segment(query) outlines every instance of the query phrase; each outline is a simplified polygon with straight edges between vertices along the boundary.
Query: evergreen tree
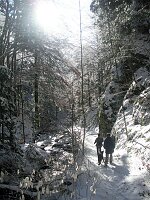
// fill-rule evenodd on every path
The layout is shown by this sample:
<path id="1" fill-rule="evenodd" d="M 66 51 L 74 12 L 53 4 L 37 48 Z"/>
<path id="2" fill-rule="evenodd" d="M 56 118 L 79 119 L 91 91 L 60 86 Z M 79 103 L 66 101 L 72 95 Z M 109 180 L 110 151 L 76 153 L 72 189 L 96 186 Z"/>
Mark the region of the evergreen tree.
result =
<path id="1" fill-rule="evenodd" d="M 138 69 L 143 66 L 149 67 L 149 52 L 150 46 L 148 40 L 150 19 L 149 6 L 149 2 L 147 1 L 126 0 L 122 1 L 110 0 L 102 1 L 104 0 L 94 0 L 91 4 L 91 10 L 95 15 L 96 23 L 99 30 L 99 36 L 101 39 L 101 49 L 104 48 L 106 53 L 103 57 L 104 59 L 104 63 L 107 63 L 110 67 L 110 77 L 111 75 L 110 83 L 113 79 L 120 89 L 117 91 L 113 91 L 113 88 L 111 88 L 111 82 L 108 86 L 109 90 L 113 92 L 110 93 L 116 92 L 121 93 L 120 97 L 118 98 L 114 94 L 114 97 L 110 104 L 115 111 L 111 117 L 111 122 L 108 118 L 107 114 L 108 106 L 103 98 L 101 106 L 102 106 L 100 116 L 102 131 L 106 133 L 111 131 L 111 129 L 116 118 L 116 115 L 122 103 L 125 94 L 129 86 L 134 79 L 134 72 Z M 104 129 L 107 127 L 107 130 Z"/>

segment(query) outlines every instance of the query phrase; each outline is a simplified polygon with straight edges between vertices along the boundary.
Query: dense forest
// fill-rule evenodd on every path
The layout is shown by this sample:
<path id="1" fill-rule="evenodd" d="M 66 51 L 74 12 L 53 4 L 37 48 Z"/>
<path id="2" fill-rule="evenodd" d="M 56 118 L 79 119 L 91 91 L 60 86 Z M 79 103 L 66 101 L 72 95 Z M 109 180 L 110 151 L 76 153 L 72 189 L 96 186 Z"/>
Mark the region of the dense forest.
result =
<path id="1" fill-rule="evenodd" d="M 77 46 L 72 45 L 69 40 L 47 35 L 34 22 L 32 14 L 37 1 L 21 0 L 0 0 L 0 199 L 21 200 L 38 199 L 90 199 L 90 197 L 78 198 L 76 184 L 83 171 L 82 166 L 87 154 L 86 147 L 87 131 L 96 129 L 104 139 L 108 133 L 114 134 L 117 142 L 117 148 L 123 148 L 141 158 L 146 171 L 150 173 L 150 57 L 150 0 L 91 0 L 89 7 L 93 17 L 92 29 L 96 32 L 92 39 L 84 45 L 83 41 L 82 12 L 79 1 L 80 38 Z M 146 189 L 146 193 L 141 193 L 142 198 L 149 199 L 150 191 Z"/>

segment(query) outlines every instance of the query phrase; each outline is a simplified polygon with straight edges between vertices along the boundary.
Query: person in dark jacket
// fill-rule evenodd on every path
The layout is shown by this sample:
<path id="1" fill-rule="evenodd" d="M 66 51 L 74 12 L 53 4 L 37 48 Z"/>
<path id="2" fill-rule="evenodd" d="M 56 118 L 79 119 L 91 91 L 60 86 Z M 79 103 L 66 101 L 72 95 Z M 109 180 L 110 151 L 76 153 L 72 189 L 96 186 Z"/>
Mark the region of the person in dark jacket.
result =
<path id="1" fill-rule="evenodd" d="M 104 142 L 104 148 L 106 153 L 105 166 L 107 166 L 109 158 L 109 154 L 110 156 L 110 164 L 112 164 L 113 156 L 112 155 L 114 151 L 115 146 L 115 142 L 113 138 L 109 136 L 111 135 L 109 134 L 107 134 L 107 136 Z"/>
<path id="2" fill-rule="evenodd" d="M 95 140 L 94 144 L 96 144 L 97 149 L 98 163 L 100 165 L 103 158 L 103 152 L 101 150 L 102 145 L 103 141 L 103 139 L 99 133 L 98 136 Z"/>

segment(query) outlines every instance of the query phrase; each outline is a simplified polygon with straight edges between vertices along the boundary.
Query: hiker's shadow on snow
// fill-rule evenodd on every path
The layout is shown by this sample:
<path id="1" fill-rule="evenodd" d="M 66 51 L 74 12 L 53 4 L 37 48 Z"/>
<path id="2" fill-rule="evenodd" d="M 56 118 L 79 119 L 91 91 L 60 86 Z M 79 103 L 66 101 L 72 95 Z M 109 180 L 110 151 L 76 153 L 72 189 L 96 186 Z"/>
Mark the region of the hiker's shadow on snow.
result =
<path id="1" fill-rule="evenodd" d="M 127 160 L 127 156 L 125 155 L 123 155 L 120 159 L 121 161 L 121 165 L 117 164 L 114 163 L 109 166 L 108 164 L 108 167 L 102 169 L 106 169 L 104 171 L 104 173 L 110 176 L 113 176 L 115 180 L 116 179 L 117 179 L 121 180 L 125 178 L 125 177 L 129 175 L 129 169 Z"/>
<path id="2" fill-rule="evenodd" d="M 128 168 L 127 156 L 125 155 L 124 155 L 119 159 L 122 161 L 122 165 L 119 165 L 113 164 L 114 168 L 113 167 L 114 173 L 114 175 L 118 176 L 122 179 L 129 175 L 129 168 L 128 170 L 129 166 Z"/>

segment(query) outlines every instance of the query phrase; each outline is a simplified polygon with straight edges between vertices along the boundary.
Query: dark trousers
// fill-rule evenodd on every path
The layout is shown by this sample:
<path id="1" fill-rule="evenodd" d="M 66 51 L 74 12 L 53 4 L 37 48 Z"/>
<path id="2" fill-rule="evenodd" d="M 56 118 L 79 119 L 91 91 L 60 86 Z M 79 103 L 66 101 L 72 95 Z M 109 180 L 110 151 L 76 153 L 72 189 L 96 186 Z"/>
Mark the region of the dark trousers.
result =
<path id="1" fill-rule="evenodd" d="M 98 158 L 98 162 L 100 165 L 103 158 L 103 152 L 101 150 L 101 146 L 97 146 L 97 154 Z"/>
<path id="2" fill-rule="evenodd" d="M 97 146 L 97 154 L 98 156 L 101 152 L 101 146 Z"/>
<path id="3" fill-rule="evenodd" d="M 108 163 L 109 160 L 111 165 L 113 158 L 112 154 L 106 154 L 105 163 L 106 166 Z M 109 156 L 109 155 L 110 155 L 111 156 Z M 110 157 L 110 160 L 109 158 Z"/>

